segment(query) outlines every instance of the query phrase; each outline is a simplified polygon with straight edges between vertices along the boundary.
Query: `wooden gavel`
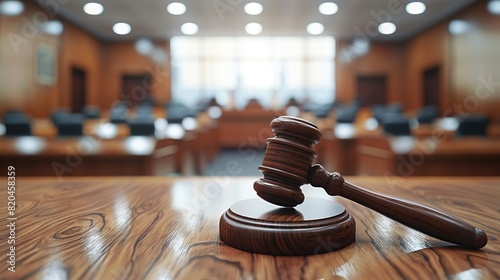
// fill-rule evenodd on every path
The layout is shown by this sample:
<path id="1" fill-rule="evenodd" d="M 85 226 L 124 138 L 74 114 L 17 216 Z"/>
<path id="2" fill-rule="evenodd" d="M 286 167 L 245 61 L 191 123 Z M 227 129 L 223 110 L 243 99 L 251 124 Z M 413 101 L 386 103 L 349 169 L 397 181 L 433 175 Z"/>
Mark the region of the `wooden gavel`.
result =
<path id="1" fill-rule="evenodd" d="M 367 190 L 348 182 L 338 173 L 329 173 L 319 164 L 311 166 L 315 155 L 312 146 L 320 140 L 321 134 L 317 127 L 312 123 L 302 119 L 288 116 L 282 116 L 273 120 L 270 125 L 276 137 L 268 138 L 268 144 L 262 164 L 259 168 L 265 177 L 254 182 L 254 189 L 261 198 L 271 203 L 287 207 L 294 207 L 304 201 L 304 196 L 300 188 L 304 184 L 310 183 L 312 186 L 324 188 L 329 195 L 339 195 L 365 206 L 412 228 L 439 239 L 460 245 L 473 248 L 483 248 L 487 242 L 487 236 L 482 230 L 452 216 L 434 209 L 415 203 L 380 194 Z"/>

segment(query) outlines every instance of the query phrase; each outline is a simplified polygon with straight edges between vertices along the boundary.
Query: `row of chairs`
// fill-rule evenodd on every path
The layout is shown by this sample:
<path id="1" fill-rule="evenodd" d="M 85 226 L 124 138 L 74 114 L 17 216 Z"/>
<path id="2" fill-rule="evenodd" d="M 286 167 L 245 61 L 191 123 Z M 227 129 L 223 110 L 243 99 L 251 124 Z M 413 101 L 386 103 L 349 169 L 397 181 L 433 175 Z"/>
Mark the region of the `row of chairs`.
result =
<path id="1" fill-rule="evenodd" d="M 151 136 L 155 135 L 155 119 L 153 113 L 153 107 L 149 106 L 140 106 L 136 108 L 136 114 L 133 118 L 128 115 L 128 108 L 120 105 L 111 109 L 109 122 L 116 124 L 127 124 L 130 129 L 130 134 L 136 136 Z M 82 113 L 72 113 L 66 108 L 56 109 L 50 116 L 51 121 L 57 128 L 58 136 L 83 136 L 84 132 L 84 124 L 86 119 L 99 119 L 101 115 L 99 108 L 88 106 L 82 109 Z M 27 136 L 32 135 L 32 119 L 27 115 L 19 111 L 10 111 L 5 113 L 3 120 L 5 127 L 5 136 Z M 170 124 L 181 124 L 185 118 L 195 116 L 187 107 L 175 104 L 171 104 L 165 108 L 168 112 L 166 121 Z"/>
<path id="2" fill-rule="evenodd" d="M 383 128 L 385 134 L 397 136 L 406 136 L 411 135 L 411 119 L 410 119 L 404 115 L 402 106 L 398 105 L 390 105 L 388 106 L 381 106 L 373 108 L 373 113 L 374 117 Z M 458 118 L 458 125 L 455 132 L 455 136 L 487 136 L 488 131 L 487 131 L 490 119 L 487 115 L 477 114 Z M 414 119 L 418 124 L 431 124 L 439 115 L 438 107 L 433 106 L 428 106 L 420 109 L 417 113 Z"/>
<path id="3" fill-rule="evenodd" d="M 389 105 L 375 105 L 371 107 L 373 117 L 383 129 L 385 134 L 398 136 L 411 135 L 411 122 L 416 121 L 419 125 L 424 124 L 432 124 L 439 116 L 439 109 L 435 106 L 426 106 L 417 111 L 414 118 L 408 118 L 404 113 L 404 107 L 400 104 L 391 104 Z M 337 124 L 346 123 L 351 124 L 355 122 L 359 109 L 359 105 L 355 102 L 347 105 L 339 104 L 328 104 L 307 109 L 319 118 L 327 118 L 333 110 Z M 458 119 L 458 125 L 456 132 L 456 136 L 487 136 L 487 130 L 490 120 L 488 116 L 484 115 L 473 115 L 468 117 L 462 117 Z"/>
<path id="4" fill-rule="evenodd" d="M 128 124 L 132 135 L 154 135 L 155 131 L 153 112 L 153 106 L 137 106 L 136 111 L 136 117 L 131 119 L 128 115 L 128 108 L 121 103 L 111 109 L 109 121 L 116 124 Z M 399 136 L 411 134 L 410 119 L 404 115 L 403 107 L 399 104 L 377 105 L 372 107 L 373 116 L 382 127 L 386 134 Z M 59 109 L 54 111 L 51 116 L 51 120 L 57 127 L 59 136 L 83 136 L 83 124 L 86 119 L 97 119 L 101 117 L 99 107 L 87 106 L 82 110 L 82 114 L 71 114 L 68 109 Z M 9 111 L 4 116 L 5 136 L 16 136 L 31 135 L 31 118 L 20 111 Z M 456 132 L 456 136 L 487 136 L 487 130 L 490 120 L 488 116 L 482 115 L 475 115 L 465 118 L 460 118 Z M 337 105 L 329 104 L 316 108 L 316 117 L 327 117 L 334 106 L 337 123 L 354 123 L 360 107 L 355 103 L 347 105 Z M 185 117 L 195 117 L 196 112 L 182 104 L 170 103 L 165 108 L 168 114 L 167 123 L 181 123 Z M 415 119 L 419 124 L 426 124 L 431 123 L 440 115 L 436 106 L 427 106 L 417 112 Z"/>

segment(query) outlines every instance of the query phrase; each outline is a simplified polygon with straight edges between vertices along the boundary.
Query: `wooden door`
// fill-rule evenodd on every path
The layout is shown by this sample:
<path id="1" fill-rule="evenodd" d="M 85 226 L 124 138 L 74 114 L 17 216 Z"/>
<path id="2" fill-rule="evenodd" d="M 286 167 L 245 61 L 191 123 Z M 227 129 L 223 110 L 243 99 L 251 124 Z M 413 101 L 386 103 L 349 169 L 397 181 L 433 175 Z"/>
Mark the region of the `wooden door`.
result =
<path id="1" fill-rule="evenodd" d="M 150 101 L 151 97 L 150 75 L 144 74 L 146 75 L 122 75 L 122 99 L 129 107 L 133 107 L 139 104 L 146 103 Z"/>
<path id="2" fill-rule="evenodd" d="M 378 76 L 358 76 L 357 79 L 356 86 L 358 95 L 357 99 L 363 107 L 367 107 L 378 104 L 386 104 L 386 75 L 380 75 Z"/>
<path id="3" fill-rule="evenodd" d="M 423 91 L 424 89 L 423 98 L 424 96 L 423 105 L 426 106 L 431 106 L 433 105 L 439 108 L 439 97 L 440 75 L 440 71 L 439 67 L 434 67 L 427 70 L 423 72 Z"/>
<path id="4" fill-rule="evenodd" d="M 72 67 L 71 72 L 71 111 L 74 113 L 80 113 L 82 109 L 85 105 L 86 87 L 86 74 L 84 70 L 78 68 Z"/>

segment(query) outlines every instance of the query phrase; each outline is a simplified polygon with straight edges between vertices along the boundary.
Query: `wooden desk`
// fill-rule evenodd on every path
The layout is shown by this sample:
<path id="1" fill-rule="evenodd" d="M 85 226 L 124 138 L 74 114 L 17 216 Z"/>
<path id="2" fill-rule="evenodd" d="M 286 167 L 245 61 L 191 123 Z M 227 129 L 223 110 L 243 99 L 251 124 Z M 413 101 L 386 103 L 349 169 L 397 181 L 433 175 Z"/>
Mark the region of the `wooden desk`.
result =
<path id="1" fill-rule="evenodd" d="M 369 175 L 376 176 L 380 175 L 421 176 L 500 176 L 500 140 L 496 138 L 472 137 L 455 138 L 441 141 L 437 138 L 418 139 L 410 137 L 392 137 L 375 136 L 358 138 L 357 155 L 357 175 Z"/>
<path id="2" fill-rule="evenodd" d="M 381 132 L 379 129 L 370 131 L 358 124 L 337 124 L 331 128 L 321 130 L 322 134 L 322 138 L 318 144 L 314 148 L 317 153 L 317 162 L 323 165 L 328 170 L 332 172 L 335 171 L 347 176 L 357 175 L 358 169 L 357 157 L 356 156 L 358 144 L 358 139 L 366 137 L 381 136 Z"/>
<path id="3" fill-rule="evenodd" d="M 23 176 L 104 176 L 127 175 L 165 175 L 175 172 L 175 156 L 177 147 L 172 139 L 157 140 L 151 137 L 144 137 L 138 136 L 119 139 L 101 139 L 90 137 L 76 137 L 47 139 L 42 137 L 27 136 L 10 138 L 0 137 L 0 168 L 5 170 L 9 164 L 18 167 L 23 167 L 19 174 Z"/>
<path id="4" fill-rule="evenodd" d="M 274 136 L 270 128 L 270 124 L 273 119 L 283 114 L 282 110 L 272 111 L 265 110 L 259 107 L 257 108 L 249 108 L 239 111 L 238 110 L 224 111 L 221 117 L 218 121 L 218 143 L 221 148 L 236 148 L 240 149 L 244 147 L 265 148 L 267 139 Z"/>
<path id="5" fill-rule="evenodd" d="M 34 119 L 32 125 L 32 132 L 33 136 L 36 136 L 49 138 L 53 138 L 57 137 L 58 133 L 57 127 L 54 125 L 50 119 Z M 83 134 L 86 136 L 91 136 L 100 137 L 99 135 L 103 133 L 106 128 L 106 126 L 110 126 L 107 119 L 91 119 L 89 120 L 85 120 L 83 127 Z M 130 136 L 130 130 L 128 124 L 112 124 L 114 130 L 116 130 L 112 138 L 122 138 Z"/>
<path id="6" fill-rule="evenodd" d="M 61 183 L 55 178 L 28 178 L 18 177 L 16 193 L 16 273 L 8 272 L 5 260 L 0 275 L 2 279 L 248 279 L 479 279 L 498 279 L 500 272 L 500 205 L 500 178 L 406 178 L 397 187 L 381 177 L 351 177 L 350 181 L 370 189 L 431 206 L 456 216 L 484 230 L 489 238 L 488 244 L 481 250 L 464 249 L 432 238 L 406 227 L 344 198 L 328 198 L 322 190 L 306 186 L 302 187 L 306 195 L 334 199 L 342 203 L 356 220 L 356 242 L 339 251 L 311 256 L 284 257 L 253 254 L 228 247 L 219 240 L 218 223 L 220 215 L 232 204 L 243 199 L 255 197 L 251 184 L 258 178 L 180 178 L 120 177 L 110 178 L 65 178 Z M 7 235 L 7 220 L 3 218 L 0 225 L 4 243 Z M 5 258 L 9 248 L 3 243 L 0 252 Z M 0 216 L 7 217 L 7 207 L 1 206 Z M 7 179 L 1 176 L 2 186 L 6 186 Z"/>

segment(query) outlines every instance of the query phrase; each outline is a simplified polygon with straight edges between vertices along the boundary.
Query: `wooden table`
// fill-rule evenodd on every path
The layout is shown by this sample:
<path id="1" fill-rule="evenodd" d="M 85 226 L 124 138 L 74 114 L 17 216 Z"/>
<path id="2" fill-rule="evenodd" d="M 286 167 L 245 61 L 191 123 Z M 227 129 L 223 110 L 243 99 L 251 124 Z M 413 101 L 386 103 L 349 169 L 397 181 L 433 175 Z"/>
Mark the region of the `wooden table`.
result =
<path id="1" fill-rule="evenodd" d="M 6 171 L 7 165 L 24 168 L 17 173 L 21 176 L 96 176 L 135 175 L 139 176 L 150 175 L 163 175 L 175 172 L 178 146 L 173 139 L 156 139 L 152 137 L 135 136 L 117 139 L 101 139 L 87 136 L 81 137 L 49 138 L 29 136 L 21 137 L 0 137 L 0 168 Z"/>
<path id="2" fill-rule="evenodd" d="M 266 148 L 267 138 L 275 137 L 270 128 L 270 124 L 273 119 L 283 114 L 282 110 L 266 110 L 260 107 L 253 107 L 240 110 L 236 110 L 224 111 L 221 117 L 218 121 L 218 143 L 221 148 L 235 148 L 240 149 L 249 147 L 258 148 Z"/>
<path id="3" fill-rule="evenodd" d="M 500 275 L 500 178 L 460 178 L 440 177 L 426 178 L 416 177 L 401 179 L 396 183 L 381 177 L 350 177 L 349 181 L 373 190 L 428 205 L 456 216 L 484 230 L 490 239 L 482 250 L 465 249 L 424 235 L 343 198 L 329 198 L 322 190 L 306 186 L 302 187 L 306 195 L 334 199 L 343 204 L 356 220 L 356 242 L 339 251 L 319 255 L 287 257 L 253 254 L 235 249 L 224 244 L 219 240 L 218 225 L 220 215 L 232 204 L 243 199 L 255 197 L 252 185 L 257 178 L 215 177 L 181 177 L 177 178 L 133 177 L 66 178 L 61 182 L 55 178 L 30 178 L 18 177 L 16 183 L 16 273 L 8 272 L 5 257 L 9 249 L 6 245 L 7 233 L 7 207 L 0 207 L 2 245 L 0 253 L 3 257 L 0 279 L 253 279 L 498 279 Z M 2 192 L 7 193 L 7 178 L 1 177 Z M 326 239 L 323 246 L 329 246 Z"/>
<path id="4" fill-rule="evenodd" d="M 394 137 L 373 136 L 358 138 L 357 143 L 357 175 L 363 175 L 380 176 L 384 175 L 415 176 L 500 176 L 500 139 L 490 137 L 467 137 L 446 139 L 434 138 L 419 139 L 412 137 Z"/>

